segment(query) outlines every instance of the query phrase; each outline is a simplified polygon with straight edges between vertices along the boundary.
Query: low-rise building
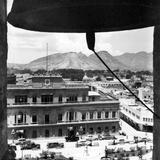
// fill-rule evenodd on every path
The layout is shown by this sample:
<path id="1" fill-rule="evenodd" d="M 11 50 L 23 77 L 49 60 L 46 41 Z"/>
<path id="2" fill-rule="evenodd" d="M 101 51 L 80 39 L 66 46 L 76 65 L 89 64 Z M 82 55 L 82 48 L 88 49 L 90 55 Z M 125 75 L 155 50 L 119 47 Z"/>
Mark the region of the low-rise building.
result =
<path id="1" fill-rule="evenodd" d="M 121 109 L 120 115 L 122 119 L 128 123 L 133 127 L 138 130 L 142 131 L 151 132 L 153 131 L 153 115 L 150 111 L 140 104 L 139 104 L 135 102 L 135 98 L 121 98 L 120 100 L 119 98 Z M 153 104 L 151 103 L 146 103 L 147 107 L 149 107 L 152 111 L 153 109 Z"/>

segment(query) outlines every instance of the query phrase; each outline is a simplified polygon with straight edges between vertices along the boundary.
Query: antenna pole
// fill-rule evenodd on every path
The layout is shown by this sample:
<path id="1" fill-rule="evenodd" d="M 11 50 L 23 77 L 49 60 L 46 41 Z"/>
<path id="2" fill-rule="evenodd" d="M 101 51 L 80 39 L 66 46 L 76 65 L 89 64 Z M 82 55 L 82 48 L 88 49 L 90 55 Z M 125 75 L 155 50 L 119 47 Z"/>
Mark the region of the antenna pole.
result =
<path id="1" fill-rule="evenodd" d="M 46 73 L 48 73 L 48 42 L 46 45 Z"/>

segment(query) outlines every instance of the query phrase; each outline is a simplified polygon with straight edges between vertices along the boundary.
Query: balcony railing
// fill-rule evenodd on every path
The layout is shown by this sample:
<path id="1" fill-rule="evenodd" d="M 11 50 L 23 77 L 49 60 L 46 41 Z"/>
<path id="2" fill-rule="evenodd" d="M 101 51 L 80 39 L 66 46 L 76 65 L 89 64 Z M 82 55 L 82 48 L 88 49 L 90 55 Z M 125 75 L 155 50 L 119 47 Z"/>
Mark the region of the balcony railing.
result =
<path id="1" fill-rule="evenodd" d="M 29 125 L 29 123 L 23 122 L 21 123 L 15 123 L 12 125 Z"/>
<path id="2" fill-rule="evenodd" d="M 13 103 L 13 105 L 26 105 L 27 104 L 28 105 L 30 103 L 26 102 L 15 102 L 17 103 Z"/>
<path id="3" fill-rule="evenodd" d="M 31 124 L 38 124 L 38 122 L 31 122 Z"/>
<path id="4" fill-rule="evenodd" d="M 93 121 L 98 121 L 111 120 L 116 120 L 120 118 L 116 117 L 113 117 L 115 118 L 108 118 L 102 119 L 104 118 L 94 119 L 89 119 L 75 120 L 64 120 L 66 121 L 62 120 L 58 120 L 57 123 L 65 123 L 78 122 L 85 122 L 90 121 L 88 122 Z"/>

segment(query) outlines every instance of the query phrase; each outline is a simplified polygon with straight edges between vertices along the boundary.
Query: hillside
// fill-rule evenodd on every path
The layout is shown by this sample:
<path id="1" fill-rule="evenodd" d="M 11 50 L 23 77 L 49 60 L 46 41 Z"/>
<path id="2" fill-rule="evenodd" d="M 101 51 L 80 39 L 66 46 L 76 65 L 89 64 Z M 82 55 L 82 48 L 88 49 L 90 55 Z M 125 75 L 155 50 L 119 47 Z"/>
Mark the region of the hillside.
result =
<path id="1" fill-rule="evenodd" d="M 46 69 L 47 60 L 48 59 L 48 66 L 49 70 L 58 69 L 72 69 L 93 70 L 102 70 L 106 69 L 105 67 L 96 56 L 95 54 L 92 54 L 88 56 L 80 52 L 79 53 L 73 52 L 68 52 L 66 53 L 58 53 L 50 55 L 46 58 L 47 57 L 42 57 L 30 62 L 31 63 L 25 64 L 8 64 L 8 68 L 25 69 L 30 69 L 34 71 L 40 69 Z M 115 70 L 116 69 L 125 70 L 123 69 L 130 70 L 138 71 L 143 70 L 147 70 L 152 71 L 153 69 L 153 57 L 152 53 L 141 52 L 135 53 L 125 53 L 119 56 L 113 56 L 106 51 L 102 51 L 98 52 L 99 55 L 111 69 Z"/>
<path id="2" fill-rule="evenodd" d="M 153 69 L 153 57 L 152 53 L 140 52 L 136 53 L 125 53 L 119 56 L 115 56 L 116 59 L 120 62 L 127 65 L 128 66 L 134 70 L 147 70 L 152 71 Z"/>
<path id="3" fill-rule="evenodd" d="M 74 69 L 93 70 L 101 70 L 106 68 L 103 65 L 96 56 L 96 55 L 93 54 L 89 56 L 87 56 L 84 54 L 80 52 L 81 53 L 72 52 L 69 52 L 65 53 L 59 53 L 53 54 L 48 56 L 48 67 L 50 70 L 55 69 Z M 109 53 L 105 51 L 100 51 L 102 52 L 98 52 L 98 53 L 107 64 L 113 69 L 126 69 L 127 67 L 112 56 Z M 42 57 L 35 60 L 26 65 L 25 68 L 28 68 L 32 70 L 43 69 L 41 68 L 45 69 L 46 67 L 46 57 Z"/>

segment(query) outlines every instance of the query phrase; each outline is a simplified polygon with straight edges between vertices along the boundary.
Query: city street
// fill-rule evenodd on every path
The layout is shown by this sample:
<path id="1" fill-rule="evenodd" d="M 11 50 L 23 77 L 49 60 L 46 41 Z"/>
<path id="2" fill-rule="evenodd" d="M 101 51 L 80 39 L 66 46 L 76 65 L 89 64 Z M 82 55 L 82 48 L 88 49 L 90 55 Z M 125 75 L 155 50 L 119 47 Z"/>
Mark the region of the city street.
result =
<path id="1" fill-rule="evenodd" d="M 34 142 L 41 145 L 41 149 L 33 150 L 21 150 L 19 145 L 18 145 L 16 153 L 16 158 L 33 157 L 38 157 L 42 151 L 52 151 L 58 153 L 56 154 L 61 154 L 65 156 L 66 157 L 72 157 L 76 160 L 100 160 L 105 154 L 105 146 L 107 146 L 107 148 L 123 148 L 126 150 L 131 147 L 136 147 L 137 144 L 127 144 L 129 143 L 124 144 L 110 145 L 111 141 L 112 140 L 99 140 L 97 141 L 99 145 L 100 146 L 91 146 L 85 147 L 87 146 L 75 147 L 77 142 L 65 142 L 65 141 L 64 137 L 58 138 L 60 137 L 51 137 L 49 138 L 43 138 L 33 139 Z M 120 122 L 120 123 L 122 127 L 122 131 L 126 133 L 128 135 L 123 137 L 126 140 L 133 140 L 134 135 L 135 136 L 138 136 L 142 138 L 147 136 L 148 138 L 152 138 L 152 134 L 150 133 L 141 132 L 137 131 L 131 127 L 123 121 Z M 55 142 L 64 143 L 64 148 L 61 148 L 47 149 L 47 143 L 50 142 Z M 145 145 L 143 141 L 143 143 L 138 143 L 139 146 L 146 146 L 146 148 L 150 148 L 154 146 L 153 145 L 152 142 L 147 142 Z M 143 155 L 143 160 L 151 160 L 152 154 L 152 152 L 147 153 L 149 154 Z M 130 157 L 131 160 L 137 160 L 140 158 L 136 157 Z M 121 138 L 122 138 L 122 136 L 115 136 Z M 83 136 L 83 139 L 85 139 L 85 136 Z"/>

